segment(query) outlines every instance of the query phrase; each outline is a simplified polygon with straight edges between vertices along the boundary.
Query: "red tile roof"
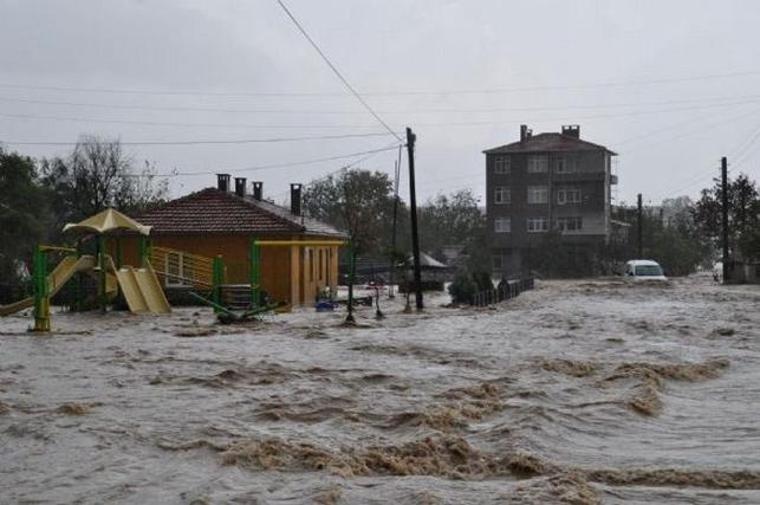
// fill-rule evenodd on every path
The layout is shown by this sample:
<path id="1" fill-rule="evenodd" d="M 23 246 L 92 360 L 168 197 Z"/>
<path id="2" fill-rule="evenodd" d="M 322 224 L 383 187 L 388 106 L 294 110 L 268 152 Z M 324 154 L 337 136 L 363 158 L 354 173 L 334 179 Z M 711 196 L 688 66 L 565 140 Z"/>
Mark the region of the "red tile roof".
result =
<path id="1" fill-rule="evenodd" d="M 571 135 L 564 135 L 560 133 L 542 133 L 530 137 L 522 142 L 519 141 L 482 151 L 486 154 L 531 153 L 529 152 L 558 152 L 601 150 L 607 151 L 613 155 L 617 155 L 604 146 L 579 139 Z"/>
<path id="2" fill-rule="evenodd" d="M 141 224 L 152 226 L 151 234 L 237 233 L 246 234 L 290 234 L 297 233 L 344 238 L 342 233 L 326 224 L 290 213 L 289 209 L 266 202 L 260 202 L 249 197 L 240 197 L 233 193 L 226 192 L 213 188 L 207 188 L 171 201 L 136 217 Z"/>

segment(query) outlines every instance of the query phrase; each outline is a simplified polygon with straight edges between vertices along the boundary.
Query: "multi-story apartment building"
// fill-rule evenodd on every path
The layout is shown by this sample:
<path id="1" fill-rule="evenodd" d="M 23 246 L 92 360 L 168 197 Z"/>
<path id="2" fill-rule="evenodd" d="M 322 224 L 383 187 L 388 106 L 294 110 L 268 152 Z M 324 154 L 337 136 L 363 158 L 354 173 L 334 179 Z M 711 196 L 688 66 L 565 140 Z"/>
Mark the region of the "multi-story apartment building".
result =
<path id="1" fill-rule="evenodd" d="M 594 245 L 608 241 L 611 233 L 611 185 L 617 184 L 617 177 L 611 173 L 611 157 L 617 155 L 607 148 L 581 139 L 579 125 L 563 126 L 560 133 L 544 133 L 533 135 L 526 125 L 521 125 L 520 141 L 486 150 L 486 209 L 493 270 L 495 274 L 510 275 L 518 274 L 529 266 L 530 249 L 540 246 L 543 237 L 551 230 L 561 234 L 561 240 L 568 243 Z"/>

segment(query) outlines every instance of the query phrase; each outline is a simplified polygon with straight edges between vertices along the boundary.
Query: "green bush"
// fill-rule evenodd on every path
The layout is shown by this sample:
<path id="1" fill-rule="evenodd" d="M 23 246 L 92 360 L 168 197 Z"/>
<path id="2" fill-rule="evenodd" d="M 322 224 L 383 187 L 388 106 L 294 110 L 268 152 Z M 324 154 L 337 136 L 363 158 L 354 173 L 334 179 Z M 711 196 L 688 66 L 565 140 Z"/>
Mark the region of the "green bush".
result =
<path id="1" fill-rule="evenodd" d="M 459 272 L 447 289 L 454 303 L 471 303 L 472 298 L 478 291 L 478 286 L 469 273 L 465 272 Z"/>

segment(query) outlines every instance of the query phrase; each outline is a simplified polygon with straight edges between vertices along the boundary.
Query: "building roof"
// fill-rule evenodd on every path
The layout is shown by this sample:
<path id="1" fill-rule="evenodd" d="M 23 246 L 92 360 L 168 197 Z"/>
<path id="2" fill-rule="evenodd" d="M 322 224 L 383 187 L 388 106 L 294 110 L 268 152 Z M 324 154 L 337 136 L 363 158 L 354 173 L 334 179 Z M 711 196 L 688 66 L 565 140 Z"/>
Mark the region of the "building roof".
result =
<path id="1" fill-rule="evenodd" d="M 239 233 L 244 234 L 302 234 L 345 238 L 345 234 L 328 225 L 312 219 L 292 214 L 289 209 L 268 202 L 256 200 L 249 196 L 243 197 L 211 187 L 168 202 L 154 209 L 147 211 L 136 217 L 140 223 L 152 227 L 151 234 Z"/>
<path id="2" fill-rule="evenodd" d="M 604 146 L 583 140 L 571 135 L 566 135 L 559 133 L 548 132 L 530 136 L 524 141 L 517 141 L 512 143 L 489 149 L 482 151 L 486 154 L 504 154 L 517 153 L 550 152 L 592 151 L 599 150 L 607 151 L 612 155 L 617 155 Z"/>

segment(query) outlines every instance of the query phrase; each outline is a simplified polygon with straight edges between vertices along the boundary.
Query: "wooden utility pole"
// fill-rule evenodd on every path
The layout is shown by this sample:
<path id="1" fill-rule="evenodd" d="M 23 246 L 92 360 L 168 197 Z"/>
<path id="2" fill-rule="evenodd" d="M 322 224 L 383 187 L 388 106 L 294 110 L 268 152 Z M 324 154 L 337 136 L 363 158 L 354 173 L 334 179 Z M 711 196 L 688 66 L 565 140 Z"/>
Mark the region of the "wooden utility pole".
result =
<path id="1" fill-rule="evenodd" d="M 727 163 L 727 158 L 722 156 L 721 163 L 721 178 L 722 220 L 722 265 L 723 283 L 727 283 L 729 271 L 729 246 L 728 242 L 729 238 L 728 221 L 728 186 Z"/>
<path id="2" fill-rule="evenodd" d="M 420 259 L 419 241 L 417 219 L 416 195 L 415 182 L 414 155 L 414 148 L 416 136 L 408 126 L 406 130 L 408 159 L 409 165 L 410 203 L 412 240 L 414 267 L 414 273 L 415 295 L 416 307 L 418 311 L 423 309 L 423 299 L 421 278 Z"/>
<path id="3" fill-rule="evenodd" d="M 637 216 L 638 214 L 637 223 L 637 255 L 638 259 L 643 259 L 643 215 L 642 194 L 638 194 L 637 199 Z"/>

